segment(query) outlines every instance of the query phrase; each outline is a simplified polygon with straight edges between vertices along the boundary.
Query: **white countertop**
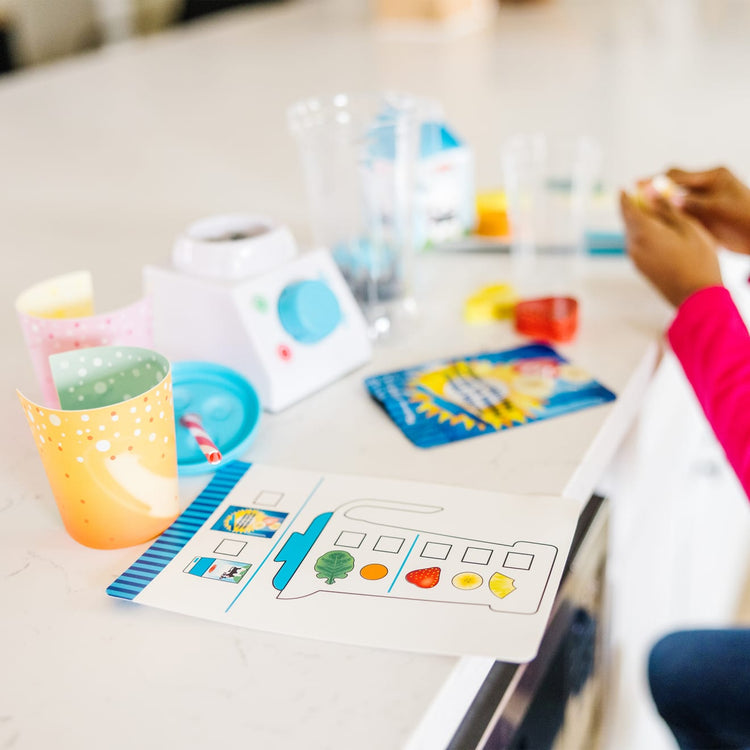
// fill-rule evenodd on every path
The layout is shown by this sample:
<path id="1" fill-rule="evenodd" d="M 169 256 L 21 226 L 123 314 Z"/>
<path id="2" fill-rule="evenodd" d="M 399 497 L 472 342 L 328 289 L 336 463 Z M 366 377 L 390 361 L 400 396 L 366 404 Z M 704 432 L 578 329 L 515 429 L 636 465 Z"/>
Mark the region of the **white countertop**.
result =
<path id="1" fill-rule="evenodd" d="M 142 548 L 107 551 L 87 550 L 65 535 L 39 460 L 14 396 L 9 393 L 4 406 L 7 422 L 15 424 L 15 435 L 8 434 L 2 501 L 3 541 L 0 553 L 6 635 L 1 658 L 13 680 L 3 681 L 1 702 L 9 718 L 0 725 L 8 740 L 18 735 L 20 747 L 90 747 L 106 734 L 108 747 L 155 746 L 164 741 L 199 748 L 211 742 L 228 743 L 240 733 L 258 748 L 289 748 L 303 741 L 312 748 L 400 748 L 456 665 L 456 659 L 353 648 L 228 627 L 110 600 L 103 591 L 140 553 Z M 621 259 L 592 263 L 591 277 L 577 287 L 584 317 L 578 342 L 558 349 L 574 361 L 587 367 L 619 395 L 615 402 L 526 427 L 429 450 L 414 448 L 365 392 L 362 380 L 367 373 L 445 354 L 459 354 L 523 343 L 507 323 L 473 328 L 460 322 L 460 302 L 491 272 L 502 278 L 509 259 L 488 254 L 426 258 L 420 277 L 445 290 L 438 299 L 428 300 L 416 325 L 442 332 L 438 338 L 416 330 L 404 340 L 414 343 L 378 349 L 374 362 L 279 415 L 265 415 L 246 459 L 283 466 L 418 479 L 503 491 L 566 494 L 586 501 L 635 413 L 656 361 L 659 322 L 665 312 Z M 200 489 L 206 478 L 183 482 L 185 502 Z"/>
<path id="2" fill-rule="evenodd" d="M 285 130 L 284 109 L 291 101 L 312 93 L 392 87 L 439 97 L 456 128 L 476 148 L 480 186 L 498 180 L 497 148 L 502 137 L 520 129 L 587 130 L 601 137 L 610 156 L 609 175 L 620 182 L 673 161 L 750 163 L 750 143 L 734 109 L 733 86 L 746 84 L 731 55 L 745 55 L 749 19 L 737 3 L 692 3 L 679 37 L 667 23 L 675 4 L 558 1 L 529 6 L 503 6 L 494 25 L 472 36 L 435 42 L 398 40 L 370 26 L 358 5 L 339 2 L 298 2 L 234 14 L 167 35 L 128 43 L 0 80 L 0 245 L 5 266 L 0 289 L 7 306 L 0 323 L 7 350 L 0 395 L 4 428 L 0 445 L 0 595 L 4 636 L 0 650 L 0 745 L 13 748 L 174 747 L 343 748 L 401 748 L 456 665 L 456 659 L 353 648 L 233 628 L 110 600 L 103 590 L 143 549 L 102 552 L 83 548 L 66 536 L 13 389 L 35 394 L 35 383 L 11 302 L 29 284 L 77 268 L 92 269 L 99 310 L 116 308 L 140 295 L 142 265 L 167 259 L 174 236 L 200 215 L 247 209 L 289 224 L 304 243 L 307 231 L 303 187 L 293 143 Z M 585 502 L 629 425 L 656 361 L 667 310 L 623 259 L 596 259 L 568 287 L 582 302 L 579 339 L 559 350 L 618 394 L 616 402 L 545 422 L 426 451 L 414 448 L 364 392 L 364 376 L 441 356 L 504 348 L 521 342 L 506 324 L 469 328 L 460 319 L 462 301 L 481 284 L 513 277 L 508 258 L 494 253 L 421 256 L 415 282 L 421 315 L 402 337 L 378 347 L 373 363 L 277 416 L 266 415 L 246 459 L 284 466 L 425 480 L 486 489 L 567 494 Z M 183 483 L 184 501 L 200 489 L 203 479 Z M 522 293 L 540 291 L 530 279 L 516 279 Z"/>

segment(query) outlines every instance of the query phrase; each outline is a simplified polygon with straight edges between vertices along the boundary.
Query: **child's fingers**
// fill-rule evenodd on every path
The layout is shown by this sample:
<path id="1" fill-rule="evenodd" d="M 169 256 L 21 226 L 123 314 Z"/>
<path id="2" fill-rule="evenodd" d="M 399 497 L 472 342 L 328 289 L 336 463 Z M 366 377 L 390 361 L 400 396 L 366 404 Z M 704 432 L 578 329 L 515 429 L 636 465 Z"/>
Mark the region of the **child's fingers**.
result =
<path id="1" fill-rule="evenodd" d="M 708 170 L 691 172 L 676 168 L 669 169 L 666 173 L 667 177 L 677 184 L 686 189 L 698 191 L 711 189 L 715 184 L 725 170 L 721 167 Z"/>
<path id="2" fill-rule="evenodd" d="M 641 227 L 646 216 L 642 203 L 637 195 L 632 195 L 621 189 L 620 194 L 620 205 L 622 215 L 628 234 L 632 234 Z"/>
<path id="3" fill-rule="evenodd" d="M 644 201 L 639 194 L 633 195 L 621 190 L 620 197 L 620 202 L 622 215 L 628 236 L 634 238 L 656 231 L 663 221 L 654 214 L 651 201 Z"/>
<path id="4" fill-rule="evenodd" d="M 634 193 L 630 193 L 621 189 L 620 194 L 620 204 L 622 212 L 632 218 L 638 218 L 642 219 L 647 218 L 649 209 L 650 199 L 643 193 L 639 191 Z"/>
<path id="5" fill-rule="evenodd" d="M 624 216 L 631 216 L 634 209 L 634 201 L 632 197 L 624 190 L 620 190 L 619 197 L 621 210 Z"/>
<path id="6" fill-rule="evenodd" d="M 664 224 L 669 226 L 674 232 L 678 233 L 683 241 L 687 241 L 691 236 L 702 235 L 707 244 L 714 245 L 715 241 L 701 223 L 700 211 L 693 213 L 684 208 L 676 208 L 672 202 L 662 197 L 654 202 L 654 210 L 656 215 Z M 709 198 L 702 198 L 697 201 L 704 206 L 711 203 L 713 199 Z"/>
<path id="7" fill-rule="evenodd" d="M 655 195 L 651 201 L 651 208 L 654 215 L 655 215 L 665 223 L 676 228 L 682 225 L 681 217 L 672 202 L 661 195 Z"/>
<path id="8" fill-rule="evenodd" d="M 632 257 L 634 247 L 637 243 L 636 238 L 639 232 L 642 211 L 636 203 L 635 199 L 625 191 L 621 189 L 619 198 L 622 217 L 625 226 L 626 244 L 626 253 Z"/>
<path id="9" fill-rule="evenodd" d="M 714 195 L 709 194 L 687 193 L 683 198 L 680 207 L 685 213 L 699 220 L 710 224 L 718 216 L 722 213 L 722 201 Z"/>
<path id="10" fill-rule="evenodd" d="M 666 225 L 679 234 L 684 238 L 701 226 L 697 214 L 691 214 L 683 205 L 676 207 L 673 201 L 661 197 L 653 202 L 654 213 L 663 224 Z"/>
<path id="11" fill-rule="evenodd" d="M 640 201 L 637 195 L 633 196 L 621 190 L 620 195 L 620 203 L 623 220 L 625 225 L 626 243 L 626 253 L 638 268 L 642 268 L 650 253 L 649 248 L 653 246 L 653 237 L 658 236 L 659 231 L 662 226 L 662 222 L 650 213 L 648 207 Z"/>
<path id="12" fill-rule="evenodd" d="M 702 215 L 710 206 L 710 199 L 698 194 L 692 194 L 688 193 L 683 198 L 681 208 L 685 211 L 694 215 Z"/>
<path id="13" fill-rule="evenodd" d="M 704 184 L 706 178 L 704 172 L 690 172 L 677 168 L 670 168 L 665 173 L 668 178 L 674 182 L 686 188 L 698 187 Z"/>
<path id="14" fill-rule="evenodd" d="M 626 224 L 628 227 L 632 222 L 636 208 L 634 198 L 624 190 L 620 190 L 619 198 L 621 213 Z"/>

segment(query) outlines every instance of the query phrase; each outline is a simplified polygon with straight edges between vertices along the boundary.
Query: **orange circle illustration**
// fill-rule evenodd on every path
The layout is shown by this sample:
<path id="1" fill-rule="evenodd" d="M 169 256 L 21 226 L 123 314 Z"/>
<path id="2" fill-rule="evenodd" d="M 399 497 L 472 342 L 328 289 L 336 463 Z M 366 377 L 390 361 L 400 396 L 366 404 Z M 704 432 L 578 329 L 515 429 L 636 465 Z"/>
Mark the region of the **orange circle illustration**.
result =
<path id="1" fill-rule="evenodd" d="M 363 566 L 360 572 L 361 577 L 367 580 L 379 580 L 385 577 L 388 573 L 388 568 L 381 564 L 373 563 Z"/>

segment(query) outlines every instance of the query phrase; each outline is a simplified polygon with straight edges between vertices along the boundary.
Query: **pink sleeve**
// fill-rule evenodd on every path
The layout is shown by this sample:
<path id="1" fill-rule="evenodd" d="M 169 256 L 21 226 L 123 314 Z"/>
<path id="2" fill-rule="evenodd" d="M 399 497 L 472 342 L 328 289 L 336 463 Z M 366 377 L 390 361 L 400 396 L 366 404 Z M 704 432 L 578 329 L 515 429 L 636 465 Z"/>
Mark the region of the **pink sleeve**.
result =
<path id="1" fill-rule="evenodd" d="M 723 287 L 709 287 L 694 293 L 681 305 L 668 332 L 669 341 L 698 399 L 719 442 L 723 448 L 746 493 L 750 498 L 750 334 L 728 291 Z"/>

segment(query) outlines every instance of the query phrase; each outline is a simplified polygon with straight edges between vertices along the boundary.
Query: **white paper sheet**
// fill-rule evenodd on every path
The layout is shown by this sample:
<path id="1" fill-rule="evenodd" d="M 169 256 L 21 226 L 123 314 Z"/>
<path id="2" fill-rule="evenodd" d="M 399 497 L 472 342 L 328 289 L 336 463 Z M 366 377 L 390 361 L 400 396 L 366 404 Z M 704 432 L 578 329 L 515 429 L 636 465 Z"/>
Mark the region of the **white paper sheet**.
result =
<path id="1" fill-rule="evenodd" d="M 512 662 L 526 662 L 536 655 L 559 583 L 578 518 L 578 503 L 558 497 L 513 495 L 432 484 L 311 472 L 230 462 L 170 529 L 107 590 L 110 595 L 186 614 L 257 629 L 373 647 L 456 655 L 481 655 Z"/>

